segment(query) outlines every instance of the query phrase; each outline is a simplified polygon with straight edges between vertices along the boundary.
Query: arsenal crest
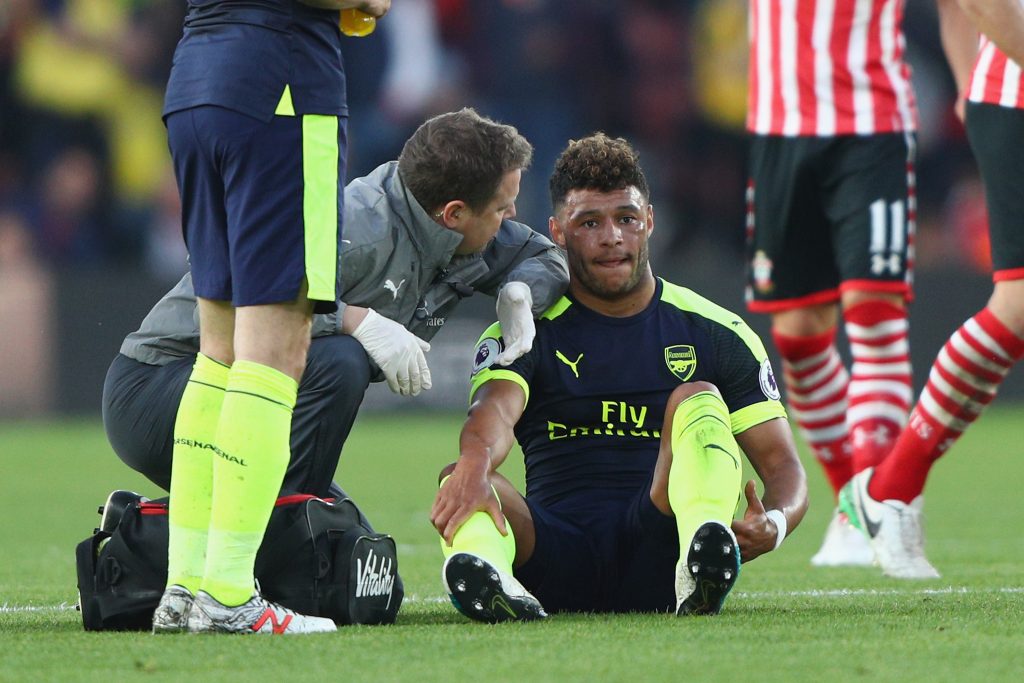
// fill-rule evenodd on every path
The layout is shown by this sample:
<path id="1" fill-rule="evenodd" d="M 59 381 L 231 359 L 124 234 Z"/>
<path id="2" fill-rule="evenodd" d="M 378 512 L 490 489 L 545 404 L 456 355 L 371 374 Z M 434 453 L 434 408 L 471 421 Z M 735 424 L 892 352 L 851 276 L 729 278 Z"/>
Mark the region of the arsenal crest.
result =
<path id="1" fill-rule="evenodd" d="M 693 375 L 697 365 L 697 361 L 694 347 L 690 345 L 674 345 L 664 349 L 666 363 L 669 371 L 681 381 L 685 382 Z"/>

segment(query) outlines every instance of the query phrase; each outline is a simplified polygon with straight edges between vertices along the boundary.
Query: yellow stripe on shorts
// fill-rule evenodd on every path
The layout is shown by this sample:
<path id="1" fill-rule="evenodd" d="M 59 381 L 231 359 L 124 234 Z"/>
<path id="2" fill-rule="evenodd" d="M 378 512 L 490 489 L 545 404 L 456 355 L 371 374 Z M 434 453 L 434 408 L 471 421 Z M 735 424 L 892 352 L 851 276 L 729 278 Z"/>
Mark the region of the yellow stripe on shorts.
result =
<path id="1" fill-rule="evenodd" d="M 308 299 L 316 301 L 336 301 L 339 225 L 338 205 L 339 181 L 338 175 L 339 159 L 338 132 L 339 121 L 336 115 L 302 115 L 305 256 Z"/>
<path id="2" fill-rule="evenodd" d="M 295 112 L 290 90 L 290 86 L 286 83 L 280 100 L 275 111 L 275 116 L 295 116 Z"/>

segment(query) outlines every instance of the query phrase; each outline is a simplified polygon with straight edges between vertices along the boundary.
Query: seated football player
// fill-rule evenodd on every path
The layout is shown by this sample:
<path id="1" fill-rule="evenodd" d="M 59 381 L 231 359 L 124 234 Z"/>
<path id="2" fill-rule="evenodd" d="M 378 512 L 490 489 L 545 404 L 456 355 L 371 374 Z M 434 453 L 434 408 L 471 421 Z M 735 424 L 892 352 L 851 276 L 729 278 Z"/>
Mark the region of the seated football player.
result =
<path id="1" fill-rule="evenodd" d="M 554 214 L 548 223 L 553 241 L 567 251 L 570 274 L 569 292 L 540 316 L 532 349 L 506 367 L 495 363 L 506 343 L 500 321 L 485 332 L 476 348 L 469 413 L 460 435 L 458 461 L 444 469 L 430 518 L 442 539 L 444 583 L 455 607 L 467 617 L 484 622 L 537 619 L 558 611 L 622 612 L 637 611 L 697 615 L 718 614 L 744 563 L 777 548 L 807 511 L 806 481 L 764 345 L 739 317 L 681 286 L 654 277 L 647 257 L 655 220 L 646 179 L 630 143 L 600 134 L 570 142 L 557 161 L 550 183 Z M 497 471 L 517 440 L 525 456 L 526 492 L 523 496 Z M 760 498 L 753 480 L 742 484 L 742 457 L 747 457 L 764 485 Z M 742 489 L 746 500 L 745 514 L 733 520 Z"/>

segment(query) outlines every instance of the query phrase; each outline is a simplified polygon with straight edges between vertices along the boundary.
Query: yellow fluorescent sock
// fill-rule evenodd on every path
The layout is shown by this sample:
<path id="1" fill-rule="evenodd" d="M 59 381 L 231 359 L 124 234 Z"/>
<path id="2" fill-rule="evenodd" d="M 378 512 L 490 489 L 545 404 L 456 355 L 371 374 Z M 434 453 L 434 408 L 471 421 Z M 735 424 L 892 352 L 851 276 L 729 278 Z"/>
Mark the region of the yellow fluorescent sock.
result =
<path id="1" fill-rule="evenodd" d="M 515 541 L 510 525 L 506 524 L 509 534 L 503 537 L 488 512 L 478 511 L 470 516 L 459 528 L 454 535 L 452 545 L 448 546 L 442 536 L 440 540 L 443 556 L 447 558 L 456 553 L 464 552 L 479 556 L 508 574 L 512 574 L 512 565 L 515 555 Z"/>
<path id="2" fill-rule="evenodd" d="M 459 528 L 454 535 L 452 545 L 448 546 L 443 537 L 439 538 L 443 555 L 446 559 L 452 555 L 461 552 L 470 553 L 481 557 L 508 574 L 512 573 L 512 566 L 515 556 L 515 541 L 511 526 L 506 520 L 507 536 L 503 536 L 488 513 L 479 511 L 470 516 Z M 442 485 L 451 475 L 442 479 Z"/>
<path id="3" fill-rule="evenodd" d="M 671 438 L 673 460 L 669 473 L 668 498 L 676 519 L 681 552 L 685 552 L 694 533 L 705 521 L 716 520 L 727 525 L 731 522 L 742 483 L 742 471 L 739 447 L 732 433 L 728 409 L 720 397 L 710 392 L 700 392 L 680 403 L 673 416 Z"/>
<path id="4" fill-rule="evenodd" d="M 246 602 L 253 593 L 253 570 L 254 562 L 289 460 L 289 441 L 292 412 L 296 401 L 297 384 L 292 378 L 270 367 L 239 359 L 231 368 L 217 432 L 213 474 L 213 491 L 210 522 L 210 530 L 202 588 L 224 604 L 237 605 Z"/>
<path id="5" fill-rule="evenodd" d="M 199 353 L 180 402 L 175 422 L 169 512 L 168 585 L 179 584 L 194 592 L 198 589 L 204 568 L 213 481 L 213 446 L 230 368 Z"/>

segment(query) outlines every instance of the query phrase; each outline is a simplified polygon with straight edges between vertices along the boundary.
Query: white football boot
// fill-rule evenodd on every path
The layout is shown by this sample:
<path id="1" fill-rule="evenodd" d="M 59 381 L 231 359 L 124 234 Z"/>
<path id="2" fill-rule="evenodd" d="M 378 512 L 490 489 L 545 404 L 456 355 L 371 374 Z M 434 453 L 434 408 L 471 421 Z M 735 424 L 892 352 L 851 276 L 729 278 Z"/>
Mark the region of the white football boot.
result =
<path id="1" fill-rule="evenodd" d="M 866 537 L 861 531 L 851 524 L 846 513 L 836 508 L 829 524 L 821 547 L 810 560 L 811 565 L 817 567 L 856 567 L 873 566 L 875 558 L 875 553 Z"/>
<path id="2" fill-rule="evenodd" d="M 193 594 L 187 589 L 179 585 L 173 585 L 166 588 L 154 612 L 152 623 L 152 633 L 159 634 L 183 632 L 187 630 L 187 622 L 194 600 Z"/>
<path id="3" fill-rule="evenodd" d="M 331 619 L 298 614 L 292 610 L 267 600 L 257 593 L 243 605 L 232 607 L 224 605 L 201 589 L 196 595 L 187 620 L 187 631 L 194 633 L 266 634 L 282 635 L 336 632 L 336 625 Z"/>
<path id="4" fill-rule="evenodd" d="M 848 515 L 851 522 L 867 535 L 875 552 L 877 561 L 885 575 L 896 578 L 917 579 L 939 578 L 940 574 L 925 556 L 922 520 L 923 496 L 916 497 L 910 504 L 894 499 L 879 501 L 872 499 L 868 492 L 868 484 L 874 472 L 873 468 L 867 468 L 853 477 L 840 492 L 840 508 Z"/>

